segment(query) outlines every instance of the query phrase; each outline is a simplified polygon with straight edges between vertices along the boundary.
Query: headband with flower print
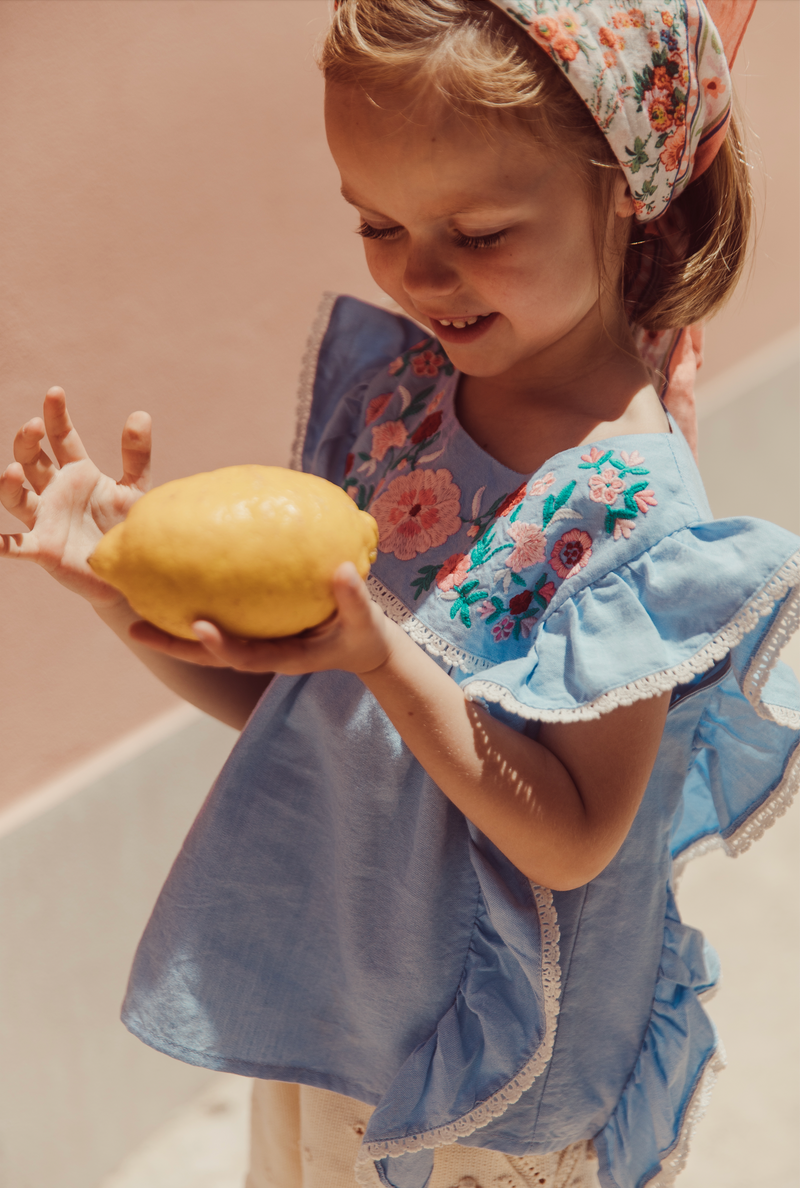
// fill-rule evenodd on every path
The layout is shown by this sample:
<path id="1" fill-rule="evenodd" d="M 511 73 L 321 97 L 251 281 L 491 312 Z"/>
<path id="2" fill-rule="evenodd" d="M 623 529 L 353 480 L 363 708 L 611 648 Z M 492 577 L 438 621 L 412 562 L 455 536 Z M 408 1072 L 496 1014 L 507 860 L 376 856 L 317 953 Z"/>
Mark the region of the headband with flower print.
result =
<path id="1" fill-rule="evenodd" d="M 703 0 L 490 0 L 519 24 L 559 67 L 587 105 L 626 174 L 640 223 L 660 217 L 693 177 L 697 177 L 711 163 L 725 135 L 730 116 L 730 76 L 722 41 Z M 739 0 L 740 15 L 749 14 L 753 4 Z"/>

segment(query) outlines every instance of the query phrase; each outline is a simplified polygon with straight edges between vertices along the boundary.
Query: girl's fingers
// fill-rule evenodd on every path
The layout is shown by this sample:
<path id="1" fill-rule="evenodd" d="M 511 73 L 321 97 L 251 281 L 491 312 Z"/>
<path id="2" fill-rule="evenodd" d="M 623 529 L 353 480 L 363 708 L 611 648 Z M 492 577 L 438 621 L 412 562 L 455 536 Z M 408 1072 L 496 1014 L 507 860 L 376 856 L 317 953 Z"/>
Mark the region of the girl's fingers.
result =
<path id="1" fill-rule="evenodd" d="M 336 569 L 333 578 L 333 591 L 337 604 L 338 613 L 344 625 L 350 627 L 365 627 L 371 622 L 371 601 L 368 591 L 353 562 L 345 562 Z"/>
<path id="2" fill-rule="evenodd" d="M 179 638 L 162 631 L 147 621 L 137 621 L 130 625 L 129 635 L 135 642 L 143 644 L 170 657 L 203 666 L 223 666 L 222 662 L 206 649 L 203 643 Z"/>
<path id="3" fill-rule="evenodd" d="M 74 428 L 67 409 L 64 390 L 59 387 L 52 387 L 46 394 L 44 405 L 44 421 L 48 437 L 56 460 L 61 467 L 73 462 L 84 460 L 88 455 L 79 436 Z"/>
<path id="4" fill-rule="evenodd" d="M 27 527 L 32 528 L 34 524 L 39 497 L 32 491 L 24 486 L 24 471 L 20 463 L 12 463 L 0 477 L 0 504 Z"/>
<path id="5" fill-rule="evenodd" d="M 25 477 L 35 492 L 39 495 L 58 473 L 51 460 L 41 448 L 40 444 L 45 435 L 45 427 L 41 418 L 35 418 L 22 426 L 15 438 L 13 448 L 14 458 L 23 468 Z"/>
<path id="6" fill-rule="evenodd" d="M 123 471 L 122 484 L 146 490 L 149 484 L 151 445 L 151 418 L 147 413 L 139 411 L 131 414 L 125 424 L 122 436 L 122 451 Z"/>
<path id="7" fill-rule="evenodd" d="M 240 671 L 259 672 L 270 672 L 275 670 L 275 666 L 297 651 L 296 637 L 289 637 L 285 640 L 246 640 L 231 636 L 223 632 L 214 624 L 207 621 L 192 622 L 192 629 L 209 653 L 213 654 L 221 665 L 234 668 Z"/>
<path id="8" fill-rule="evenodd" d="M 14 534 L 0 534 L 0 557 L 7 557 L 12 559 L 37 560 L 38 552 L 35 538 L 32 533 L 16 533 Z"/>

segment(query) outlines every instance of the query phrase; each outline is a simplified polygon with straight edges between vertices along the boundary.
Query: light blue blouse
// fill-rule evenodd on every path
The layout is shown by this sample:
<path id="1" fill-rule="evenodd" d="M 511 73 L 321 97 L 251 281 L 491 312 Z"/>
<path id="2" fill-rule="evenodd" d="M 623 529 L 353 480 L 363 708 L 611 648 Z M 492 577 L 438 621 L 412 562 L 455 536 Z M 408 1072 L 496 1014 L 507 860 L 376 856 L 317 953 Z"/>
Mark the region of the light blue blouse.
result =
<path id="1" fill-rule="evenodd" d="M 688 1137 L 722 1057 L 700 997 L 718 980 L 717 958 L 698 932 L 681 922 L 672 892 L 677 863 L 716 844 L 741 853 L 784 808 L 800 777 L 800 689 L 776 656 L 800 613 L 800 541 L 771 524 L 747 518 L 713 521 L 691 453 L 679 432 L 614 438 L 559 453 L 532 477 L 514 473 L 489 456 L 462 430 L 452 410 L 458 378 L 440 345 L 406 320 L 347 297 L 326 303 L 301 404 L 295 464 L 340 484 L 379 520 L 381 548 L 369 582 L 374 598 L 489 712 L 534 735 L 539 721 L 579 721 L 671 688 L 672 704 L 652 777 L 628 837 L 609 866 L 585 887 L 562 893 L 533 885 L 458 811 L 424 772 L 359 679 L 341 671 L 275 679 L 252 715 L 181 850 L 138 949 L 122 1018 L 147 1044 L 192 1064 L 331 1089 L 375 1105 L 355 1171 L 360 1183 L 424 1188 L 436 1145 L 457 1141 L 518 1155 L 550 1151 L 593 1136 L 604 1188 L 668 1185 L 682 1164 Z"/>

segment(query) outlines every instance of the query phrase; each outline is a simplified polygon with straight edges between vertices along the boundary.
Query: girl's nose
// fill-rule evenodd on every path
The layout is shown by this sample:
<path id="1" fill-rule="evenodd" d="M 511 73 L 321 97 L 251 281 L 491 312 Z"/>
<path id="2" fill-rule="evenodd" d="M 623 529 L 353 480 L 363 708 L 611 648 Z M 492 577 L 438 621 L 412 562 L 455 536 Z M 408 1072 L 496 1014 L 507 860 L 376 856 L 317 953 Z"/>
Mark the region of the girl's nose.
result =
<path id="1" fill-rule="evenodd" d="M 405 290 L 412 299 L 421 303 L 429 300 L 434 301 L 451 295 L 459 288 L 460 280 L 457 270 L 433 245 L 422 245 L 411 246 L 408 254 L 403 275 L 403 283 Z"/>

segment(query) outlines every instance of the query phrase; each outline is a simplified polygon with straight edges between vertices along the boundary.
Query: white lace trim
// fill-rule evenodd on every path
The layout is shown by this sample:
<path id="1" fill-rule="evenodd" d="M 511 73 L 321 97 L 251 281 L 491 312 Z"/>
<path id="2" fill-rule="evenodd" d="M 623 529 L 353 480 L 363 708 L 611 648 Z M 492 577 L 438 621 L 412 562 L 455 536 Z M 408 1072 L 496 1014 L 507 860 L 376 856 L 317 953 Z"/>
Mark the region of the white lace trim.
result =
<path id="1" fill-rule="evenodd" d="M 771 671 L 778 659 L 780 652 L 790 638 L 800 627 L 800 583 L 796 587 L 779 612 L 769 632 L 751 660 L 744 677 L 742 688 L 744 694 L 763 716 L 779 721 L 774 712 L 781 710 L 788 714 L 793 712 L 782 707 L 774 707 L 766 705 L 760 706 L 762 692 Z M 796 554 L 788 564 L 794 562 L 800 574 L 800 554 Z"/>
<path id="2" fill-rule="evenodd" d="M 464 650 L 446 641 L 424 625 L 404 604 L 401 600 L 389 591 L 375 576 L 370 575 L 366 581 L 374 600 L 389 618 L 403 628 L 415 642 L 426 649 L 431 655 L 440 657 L 447 663 L 469 673 L 493 667 L 493 662 L 472 656 Z"/>
<path id="3" fill-rule="evenodd" d="M 726 1067 L 727 1061 L 722 1045 L 719 1041 L 717 1047 L 708 1061 L 693 1093 L 684 1115 L 679 1134 L 676 1141 L 668 1155 L 662 1160 L 660 1172 L 646 1182 L 647 1188 L 672 1188 L 678 1175 L 684 1170 L 696 1126 L 704 1116 L 720 1071 Z"/>
<path id="4" fill-rule="evenodd" d="M 787 707 L 761 702 L 756 708 L 760 716 L 770 719 L 780 726 L 795 730 L 800 730 L 800 711 L 794 710 Z"/>
<path id="5" fill-rule="evenodd" d="M 701 838 L 689 846 L 674 859 L 672 865 L 672 876 L 673 888 L 677 889 L 678 884 L 688 864 L 694 860 L 716 849 L 724 848 L 724 842 L 720 834 L 716 833 L 709 836 Z"/>
<path id="6" fill-rule="evenodd" d="M 328 326 L 333 308 L 338 295 L 331 292 L 325 292 L 320 301 L 307 341 L 302 360 L 298 387 L 295 434 L 290 455 L 289 467 L 294 470 L 302 470 L 302 456 L 308 423 L 312 407 L 314 382 L 317 370 L 319 351 Z"/>
<path id="7" fill-rule="evenodd" d="M 551 1058 L 555 1039 L 561 990 L 560 951 L 559 947 L 560 933 L 551 890 L 531 883 L 539 918 L 542 940 L 542 977 L 544 997 L 545 1033 L 536 1051 L 524 1067 L 502 1088 L 467 1114 L 446 1125 L 403 1138 L 363 1144 L 355 1168 L 356 1181 L 363 1186 L 381 1185 L 373 1162 L 387 1156 L 396 1156 L 453 1143 L 458 1139 L 469 1135 L 503 1114 L 509 1106 L 515 1103 L 545 1069 Z"/>
<path id="8" fill-rule="evenodd" d="M 753 843 L 761 838 L 766 830 L 771 827 L 779 817 L 783 816 L 791 805 L 794 797 L 800 787 L 800 741 L 795 747 L 788 762 L 782 779 L 764 803 L 753 813 L 747 819 L 734 834 L 724 840 L 724 847 L 729 856 L 737 856 L 747 851 Z"/>
<path id="9" fill-rule="evenodd" d="M 756 626 L 759 618 L 768 614 L 774 604 L 785 596 L 788 590 L 800 583 L 800 552 L 798 552 L 750 599 L 721 631 L 692 657 L 675 666 L 609 691 L 583 706 L 549 710 L 524 706 L 509 690 L 493 682 L 478 679 L 466 681 L 463 687 L 467 697 L 474 700 L 480 698 L 496 703 L 517 716 L 547 722 L 570 722 L 594 719 L 619 707 L 661 694 L 705 671 L 722 658 Z M 744 692 L 755 707 L 767 677 L 789 635 L 797 628 L 800 617 L 800 589 L 782 609 L 758 650 L 756 660 L 748 667 L 748 680 Z"/>

